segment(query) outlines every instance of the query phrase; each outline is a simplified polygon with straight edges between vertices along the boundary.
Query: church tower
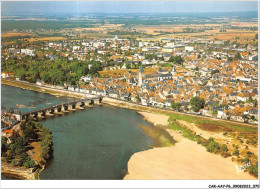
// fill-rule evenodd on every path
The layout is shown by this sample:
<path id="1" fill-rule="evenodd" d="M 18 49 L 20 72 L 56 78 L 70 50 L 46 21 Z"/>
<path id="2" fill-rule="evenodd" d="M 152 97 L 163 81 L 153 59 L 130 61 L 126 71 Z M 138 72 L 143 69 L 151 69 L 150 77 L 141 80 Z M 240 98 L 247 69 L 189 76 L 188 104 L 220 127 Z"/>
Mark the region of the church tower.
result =
<path id="1" fill-rule="evenodd" d="M 143 69 L 142 62 L 141 64 L 139 73 L 138 77 L 139 75 L 138 83 L 139 87 L 141 87 L 143 83 L 143 78 L 144 80 L 145 74 Z"/>
<path id="2" fill-rule="evenodd" d="M 172 69 L 171 74 L 173 75 L 177 74 L 176 70 L 174 66 L 174 63 Z"/>

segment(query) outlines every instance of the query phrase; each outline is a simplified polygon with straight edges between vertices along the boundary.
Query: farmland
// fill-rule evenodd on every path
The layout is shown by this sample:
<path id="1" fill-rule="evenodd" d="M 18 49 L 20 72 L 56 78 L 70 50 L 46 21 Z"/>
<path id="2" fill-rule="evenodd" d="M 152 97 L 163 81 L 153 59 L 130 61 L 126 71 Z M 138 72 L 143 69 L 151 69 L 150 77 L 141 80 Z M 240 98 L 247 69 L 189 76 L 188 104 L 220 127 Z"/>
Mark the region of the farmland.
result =
<path id="1" fill-rule="evenodd" d="M 67 38 L 63 37 L 43 37 L 41 38 L 29 38 L 28 40 L 29 42 L 40 41 L 53 41 L 64 40 Z"/>

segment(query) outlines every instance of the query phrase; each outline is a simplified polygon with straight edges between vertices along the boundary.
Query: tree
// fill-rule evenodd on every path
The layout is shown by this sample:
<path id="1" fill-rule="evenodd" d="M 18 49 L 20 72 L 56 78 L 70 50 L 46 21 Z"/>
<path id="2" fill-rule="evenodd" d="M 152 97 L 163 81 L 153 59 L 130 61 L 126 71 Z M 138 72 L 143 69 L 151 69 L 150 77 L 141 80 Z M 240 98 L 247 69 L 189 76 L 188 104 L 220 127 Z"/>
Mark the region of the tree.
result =
<path id="1" fill-rule="evenodd" d="M 230 40 L 226 40 L 228 41 L 224 41 L 224 46 L 228 46 L 230 42 Z"/>
<path id="2" fill-rule="evenodd" d="M 237 155 L 238 157 L 239 154 L 239 150 L 237 148 L 233 153 L 233 155 Z"/>
<path id="3" fill-rule="evenodd" d="M 221 146 L 221 149 L 223 152 L 227 152 L 228 150 L 227 146 L 228 145 L 224 144 Z"/>
<path id="4" fill-rule="evenodd" d="M 137 96 L 136 98 L 135 96 L 135 101 L 139 103 L 141 102 L 141 100 L 139 96 Z"/>
<path id="5" fill-rule="evenodd" d="M 169 61 L 170 62 L 174 62 L 172 63 L 177 64 L 182 65 L 184 61 L 181 57 L 181 56 L 176 55 L 176 56 L 170 58 Z"/>
<path id="6" fill-rule="evenodd" d="M 227 120 L 230 120 L 231 118 L 231 113 L 229 111 L 225 114 L 227 115 Z"/>
<path id="7" fill-rule="evenodd" d="M 255 87 L 252 92 L 256 94 L 258 93 L 258 91 Z"/>
<path id="8" fill-rule="evenodd" d="M 126 65 L 126 69 L 131 69 L 131 66 L 128 62 Z"/>
<path id="9" fill-rule="evenodd" d="M 5 159 L 5 163 L 6 161 L 7 163 L 11 161 L 12 157 L 12 156 L 13 155 L 9 154 L 5 157 L 4 161 Z"/>
<path id="10" fill-rule="evenodd" d="M 242 58 L 239 52 L 237 53 L 236 53 L 234 58 L 235 60 L 239 60 L 242 59 Z"/>
<path id="11" fill-rule="evenodd" d="M 202 98 L 196 97 L 192 97 L 190 101 L 190 103 L 191 107 L 194 112 L 198 112 L 199 110 L 204 108 L 205 104 L 205 100 Z"/>
<path id="12" fill-rule="evenodd" d="M 5 153 L 8 149 L 7 138 L 3 136 L 1 138 L 1 155 Z"/>
<path id="13" fill-rule="evenodd" d="M 249 103 L 253 102 L 252 96 L 249 96 L 249 99 L 246 101 Z"/>
<path id="14" fill-rule="evenodd" d="M 24 163 L 23 162 L 23 166 L 25 166 L 27 168 L 31 168 L 35 166 L 35 162 L 32 160 L 31 159 L 28 155 Z"/>
<path id="15" fill-rule="evenodd" d="M 253 115 L 249 118 L 253 121 L 255 121 L 256 120 L 254 115 Z"/>
<path id="16" fill-rule="evenodd" d="M 248 169 L 250 174 L 255 175 L 253 176 L 258 176 L 258 163 L 257 161 L 255 165 L 251 165 Z"/>
<path id="17" fill-rule="evenodd" d="M 14 167 L 16 164 L 15 160 L 13 159 L 11 162 L 11 163 Z"/>
<path id="18" fill-rule="evenodd" d="M 185 111 L 188 111 L 189 110 L 188 105 L 185 105 L 184 108 Z"/>
<path id="19" fill-rule="evenodd" d="M 207 146 L 207 151 L 216 153 L 220 148 L 218 143 L 214 141 L 210 141 L 208 147 Z"/>
<path id="20" fill-rule="evenodd" d="M 174 110 L 179 110 L 181 106 L 181 104 L 177 102 L 177 103 L 172 102 L 171 104 L 171 108 L 176 109 Z"/>
<path id="21" fill-rule="evenodd" d="M 211 71 L 211 74 L 212 76 L 217 73 L 220 73 L 220 71 L 216 69 L 216 70 Z"/>
<path id="22" fill-rule="evenodd" d="M 232 57 L 228 57 L 228 59 L 226 59 L 230 62 L 234 60 L 233 59 Z"/>
<path id="23" fill-rule="evenodd" d="M 20 76 L 20 80 L 24 81 L 25 79 L 26 81 L 26 76 L 27 75 L 23 74 Z"/>
<path id="24" fill-rule="evenodd" d="M 243 120 L 244 118 L 244 122 L 246 123 L 250 120 L 249 119 L 248 115 L 245 115 L 245 113 L 242 117 Z"/>

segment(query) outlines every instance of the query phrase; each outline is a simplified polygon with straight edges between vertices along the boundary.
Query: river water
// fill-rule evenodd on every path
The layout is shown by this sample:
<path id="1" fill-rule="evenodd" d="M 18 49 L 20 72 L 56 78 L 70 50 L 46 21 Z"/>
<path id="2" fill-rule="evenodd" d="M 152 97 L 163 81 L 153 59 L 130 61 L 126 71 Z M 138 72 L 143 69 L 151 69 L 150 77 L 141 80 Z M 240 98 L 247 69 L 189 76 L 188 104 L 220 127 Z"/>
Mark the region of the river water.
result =
<path id="1" fill-rule="evenodd" d="M 132 110 L 123 109 L 105 105 L 100 105 L 83 110 L 79 110 L 50 118 L 41 121 L 46 126 L 53 132 L 54 153 L 54 157 L 46 168 L 40 173 L 40 180 L 93 180 L 122 179 L 127 172 L 127 163 L 131 156 L 136 152 L 148 149 L 152 141 L 142 130 L 139 126 L 140 124 L 149 126 L 150 124 L 143 120 L 141 115 Z M 1 85 L 1 103 L 2 109 L 5 107 L 10 107 L 21 110 L 21 112 L 25 112 L 29 110 L 72 100 L 64 97 L 58 98 L 52 95 L 31 91 L 5 85 Z M 2 180 L 7 178 L 2 175 Z"/>

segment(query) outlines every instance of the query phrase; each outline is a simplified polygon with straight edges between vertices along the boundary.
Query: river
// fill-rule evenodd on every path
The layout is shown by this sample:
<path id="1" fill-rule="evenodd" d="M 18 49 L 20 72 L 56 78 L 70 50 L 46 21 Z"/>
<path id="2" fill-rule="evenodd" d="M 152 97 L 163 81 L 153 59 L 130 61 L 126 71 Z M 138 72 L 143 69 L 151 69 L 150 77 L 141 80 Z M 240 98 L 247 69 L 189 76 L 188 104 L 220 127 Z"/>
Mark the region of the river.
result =
<path id="1" fill-rule="evenodd" d="M 131 110 L 105 105 L 94 106 L 83 110 L 79 110 L 50 118 L 41 121 L 46 126 L 53 132 L 54 153 L 54 157 L 46 168 L 40 173 L 40 180 L 93 180 L 122 179 L 127 172 L 127 163 L 131 156 L 136 152 L 148 149 L 152 141 L 142 130 L 139 126 L 140 124 L 150 126 L 150 124 L 143 120 L 141 115 Z M 22 89 L 5 85 L 1 85 L 1 104 L 2 108 L 6 107 L 10 107 L 21 110 L 21 112 L 25 112 L 29 110 L 72 100 L 65 97 L 59 98 L 52 95 Z M 18 107 L 16 104 L 23 105 Z"/>

